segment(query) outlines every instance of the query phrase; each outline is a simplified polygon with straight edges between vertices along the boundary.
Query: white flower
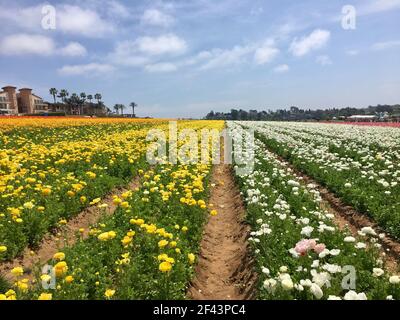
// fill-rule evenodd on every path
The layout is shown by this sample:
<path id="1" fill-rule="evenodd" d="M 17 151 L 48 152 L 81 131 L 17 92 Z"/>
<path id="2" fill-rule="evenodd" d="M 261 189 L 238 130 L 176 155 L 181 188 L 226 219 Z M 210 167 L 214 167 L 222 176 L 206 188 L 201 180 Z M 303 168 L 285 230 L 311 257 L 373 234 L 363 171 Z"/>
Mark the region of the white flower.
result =
<path id="1" fill-rule="evenodd" d="M 361 232 L 367 235 L 375 236 L 377 235 L 374 229 L 370 227 L 363 227 L 361 230 Z"/>
<path id="2" fill-rule="evenodd" d="M 386 298 L 386 300 L 394 300 L 392 295 L 388 295 Z"/>
<path id="3" fill-rule="evenodd" d="M 294 287 L 295 289 L 301 292 L 302 291 L 304 291 L 304 287 L 300 284 L 295 284 Z"/>
<path id="4" fill-rule="evenodd" d="M 330 287 L 330 281 L 331 277 L 329 273 L 325 272 L 318 273 L 316 270 L 312 270 L 311 273 L 312 277 L 313 275 L 312 281 L 320 287 L 322 287 L 325 285 L 327 286 L 325 287 Z"/>
<path id="5" fill-rule="evenodd" d="M 355 246 L 355 248 L 360 249 L 365 249 L 366 248 L 366 244 L 362 242 L 358 242 Z"/>
<path id="6" fill-rule="evenodd" d="M 275 291 L 276 287 L 277 281 L 273 279 L 269 279 L 264 281 L 263 286 L 269 293 L 273 293 Z"/>
<path id="7" fill-rule="evenodd" d="M 344 242 L 349 243 L 355 242 L 356 240 L 354 237 L 350 236 L 344 238 Z"/>
<path id="8" fill-rule="evenodd" d="M 329 295 L 328 299 L 326 300 L 342 300 L 340 297 L 332 295 Z"/>
<path id="9" fill-rule="evenodd" d="M 314 260 L 311 266 L 311 268 L 317 268 L 318 267 L 320 262 L 318 261 L 320 260 Z"/>
<path id="10" fill-rule="evenodd" d="M 327 256 L 330 252 L 330 250 L 326 249 L 325 249 L 320 253 L 318 254 L 319 258 L 323 258 Z"/>
<path id="11" fill-rule="evenodd" d="M 340 273 L 341 271 L 341 267 L 339 265 L 333 264 L 328 264 L 328 263 L 324 265 L 323 264 L 322 269 L 323 269 L 329 272 L 330 273 L 334 274 L 335 273 Z"/>
<path id="12" fill-rule="evenodd" d="M 355 291 L 351 290 L 347 292 L 344 297 L 344 300 L 367 300 L 365 293 L 360 293 L 358 295 Z"/>
<path id="13" fill-rule="evenodd" d="M 256 224 L 262 224 L 263 222 L 263 220 L 262 219 L 258 219 L 256 222 L 258 223 Z"/>
<path id="14" fill-rule="evenodd" d="M 304 279 L 300 280 L 300 285 L 302 285 L 304 287 L 311 287 L 312 283 L 313 282 L 309 279 L 303 280 Z"/>
<path id="15" fill-rule="evenodd" d="M 350 183 L 346 183 L 344 186 L 347 188 L 351 188 L 352 186 L 352 184 Z"/>
<path id="16" fill-rule="evenodd" d="M 384 270 L 380 268 L 373 268 L 373 276 L 375 277 L 379 277 L 383 275 L 384 274 Z"/>
<path id="17" fill-rule="evenodd" d="M 289 278 L 285 278 L 287 279 L 283 279 L 281 283 L 283 289 L 288 291 L 293 289 L 294 285 L 292 280 Z"/>
<path id="18" fill-rule="evenodd" d="M 341 251 L 338 249 L 333 249 L 331 250 L 330 251 L 330 255 L 335 256 L 339 255 Z"/>
<path id="19" fill-rule="evenodd" d="M 323 296 L 323 292 L 322 290 L 317 284 L 313 283 L 310 287 L 310 291 L 317 299 L 321 299 Z"/>
<path id="20" fill-rule="evenodd" d="M 305 226 L 307 227 L 303 227 L 301 233 L 301 235 L 305 235 L 306 237 L 310 237 L 311 234 L 314 229 L 314 228 L 310 226 Z"/>
<path id="21" fill-rule="evenodd" d="M 265 275 L 269 275 L 270 274 L 270 270 L 266 267 L 262 267 L 262 273 L 267 274 Z"/>
<path id="22" fill-rule="evenodd" d="M 280 272 L 285 273 L 289 270 L 288 269 L 286 266 L 281 266 L 279 270 Z"/>
<path id="23" fill-rule="evenodd" d="M 396 276 L 392 276 L 389 278 L 389 282 L 392 284 L 399 284 L 400 282 L 400 276 L 394 275 Z"/>

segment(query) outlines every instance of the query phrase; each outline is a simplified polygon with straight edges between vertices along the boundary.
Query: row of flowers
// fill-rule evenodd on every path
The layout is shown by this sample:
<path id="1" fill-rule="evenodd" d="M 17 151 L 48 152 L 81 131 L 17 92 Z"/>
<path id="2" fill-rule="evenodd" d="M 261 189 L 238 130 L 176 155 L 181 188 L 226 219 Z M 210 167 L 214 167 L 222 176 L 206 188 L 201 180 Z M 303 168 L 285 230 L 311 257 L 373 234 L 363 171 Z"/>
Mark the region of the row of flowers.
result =
<path id="1" fill-rule="evenodd" d="M 388 233 L 394 237 L 400 239 L 400 217 L 398 213 L 400 209 L 400 149 L 398 143 L 400 133 L 397 128 L 363 127 L 339 126 L 324 124 L 281 123 L 261 123 L 251 124 L 269 149 L 286 159 L 299 170 L 309 175 L 338 195 L 346 203 L 353 206 L 358 210 L 370 216 Z"/>
<path id="2" fill-rule="evenodd" d="M 77 233 L 78 240 L 73 246 L 62 248 L 49 263 L 49 273 L 43 272 L 42 265 L 35 266 L 33 274 L 26 274 L 22 267 L 12 270 L 14 281 L 11 286 L 0 295 L 0 299 L 181 299 L 185 298 L 186 288 L 192 276 L 203 226 L 209 213 L 213 215 L 218 214 L 212 204 L 207 204 L 208 187 L 211 165 L 203 164 L 171 164 L 166 162 L 146 171 L 140 170 L 141 187 L 124 193 L 120 196 L 114 196 L 113 203 L 118 206 L 113 215 L 104 215 L 102 219 L 90 228 L 88 239 Z M 200 130 L 205 127 L 222 127 L 223 123 L 194 122 L 182 125 Z M 97 205 L 104 208 L 101 200 Z M 79 230 L 83 235 L 86 230 Z"/>
<path id="3" fill-rule="evenodd" d="M 334 215 L 324 205 L 315 185 L 307 185 L 289 167 L 274 154 L 268 151 L 266 143 L 256 138 L 255 151 L 255 168 L 253 172 L 237 178 L 247 209 L 247 218 L 252 227 L 250 242 L 252 246 L 259 275 L 258 295 L 259 299 L 324 299 L 335 300 L 400 299 L 400 277 L 395 274 L 389 274 L 385 268 L 385 255 L 380 248 L 379 239 L 386 235 L 378 234 L 371 228 L 362 228 L 355 237 L 347 228 L 342 229 L 337 226 Z M 228 126 L 234 138 L 244 133 L 240 124 L 229 121 Z"/>
<path id="4" fill-rule="evenodd" d="M 141 169 L 148 167 L 144 156 L 146 148 L 145 138 L 149 124 L 134 120 L 130 122 L 105 124 L 82 119 L 77 126 L 73 121 L 70 126 L 63 126 L 55 121 L 58 126 L 43 128 L 37 124 L 50 125 L 53 121 L 48 119 L 40 120 L 36 119 L 37 126 L 17 126 L 0 134 L 0 261 L 14 258 L 27 246 L 36 246 L 50 229 L 63 223 L 86 207 L 91 205 L 92 200 L 101 197 L 115 186 L 124 184 Z M 162 126 L 164 122 L 153 122 L 151 126 Z"/>

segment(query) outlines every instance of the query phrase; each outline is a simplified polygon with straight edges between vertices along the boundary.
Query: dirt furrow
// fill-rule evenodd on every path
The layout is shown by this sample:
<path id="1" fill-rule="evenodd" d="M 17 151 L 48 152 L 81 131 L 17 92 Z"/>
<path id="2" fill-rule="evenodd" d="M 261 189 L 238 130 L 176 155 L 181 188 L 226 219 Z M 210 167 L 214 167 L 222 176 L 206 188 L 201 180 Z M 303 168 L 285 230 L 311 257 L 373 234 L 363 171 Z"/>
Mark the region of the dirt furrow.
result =
<path id="1" fill-rule="evenodd" d="M 244 221 L 245 209 L 238 189 L 233 178 L 230 166 L 221 164 L 214 167 L 211 182 L 213 186 L 209 202 L 213 204 L 219 214 L 210 218 L 204 229 L 198 264 L 196 268 L 196 275 L 188 291 L 188 297 L 197 300 L 237 300 L 252 299 L 256 277 L 253 271 L 251 257 L 249 253 L 249 246 L 247 240 L 251 228 Z"/>
<path id="2" fill-rule="evenodd" d="M 38 248 L 34 252 L 30 248 L 26 248 L 20 257 L 18 257 L 11 261 L 0 263 L 0 274 L 7 279 L 12 279 L 10 272 L 14 267 L 19 266 L 24 268 L 25 273 L 28 277 L 31 275 L 32 269 L 37 263 L 44 263 L 52 258 L 54 254 L 63 248 L 68 245 L 73 245 L 77 240 L 76 235 L 81 229 L 85 230 L 81 234 L 81 238 L 86 239 L 89 234 L 89 227 L 94 224 L 104 215 L 110 215 L 114 213 L 118 206 L 113 203 L 113 196 L 116 195 L 120 197 L 125 192 L 139 187 L 141 178 L 137 177 L 130 182 L 126 188 L 117 188 L 110 192 L 107 196 L 102 199 L 101 204 L 107 204 L 107 208 L 100 208 L 96 205 L 87 208 L 70 220 L 68 222 L 64 227 L 55 234 L 48 234 L 42 241 Z"/>

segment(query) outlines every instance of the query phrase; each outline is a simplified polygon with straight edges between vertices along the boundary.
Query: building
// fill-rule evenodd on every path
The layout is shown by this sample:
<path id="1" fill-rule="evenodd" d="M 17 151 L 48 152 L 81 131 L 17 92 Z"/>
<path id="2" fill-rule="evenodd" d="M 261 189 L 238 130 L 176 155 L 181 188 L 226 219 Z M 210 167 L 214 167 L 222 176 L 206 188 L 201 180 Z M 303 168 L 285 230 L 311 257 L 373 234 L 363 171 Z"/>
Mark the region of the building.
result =
<path id="1" fill-rule="evenodd" d="M 347 118 L 349 121 L 358 122 L 373 122 L 377 120 L 378 118 L 378 116 L 374 115 L 353 115 Z"/>
<path id="2" fill-rule="evenodd" d="M 28 88 L 21 88 L 17 93 L 17 88 L 12 86 L 7 86 L 2 88 L 3 91 L 0 91 L 0 114 L 16 115 L 17 114 L 31 114 L 47 112 L 48 108 L 48 104 L 44 102 L 42 98 L 32 93 L 32 89 Z"/>

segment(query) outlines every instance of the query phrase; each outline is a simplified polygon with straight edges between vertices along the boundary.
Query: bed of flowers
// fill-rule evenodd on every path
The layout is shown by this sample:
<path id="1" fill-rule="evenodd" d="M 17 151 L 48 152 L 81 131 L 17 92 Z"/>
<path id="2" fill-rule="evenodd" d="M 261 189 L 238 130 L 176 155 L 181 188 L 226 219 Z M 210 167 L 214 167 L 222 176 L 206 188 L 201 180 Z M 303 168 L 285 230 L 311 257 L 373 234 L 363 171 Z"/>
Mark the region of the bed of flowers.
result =
<path id="1" fill-rule="evenodd" d="M 247 208 L 247 219 L 253 228 L 249 241 L 252 246 L 256 263 L 256 268 L 259 273 L 258 298 L 263 299 L 324 299 L 335 300 L 400 299 L 400 277 L 385 270 L 385 257 L 380 252 L 380 246 L 377 239 L 384 236 L 375 232 L 372 228 L 363 228 L 356 237 L 347 230 L 340 230 L 335 224 L 334 215 L 326 211 L 321 204 L 321 198 L 314 185 L 305 185 L 300 177 L 296 176 L 289 167 L 279 160 L 276 155 L 268 151 L 264 141 L 256 138 L 255 161 L 255 170 L 251 173 L 237 178 Z M 243 134 L 241 125 L 229 121 L 228 126 L 233 136 Z M 354 271 L 353 276 L 349 275 Z"/>
<path id="2" fill-rule="evenodd" d="M 0 124 L 0 261 L 14 258 L 27 246 L 34 247 L 40 242 L 44 234 L 54 227 L 58 227 L 90 204 L 95 199 L 103 196 L 114 187 L 124 184 L 141 169 L 147 166 L 145 159 L 146 142 L 145 137 L 149 126 L 153 127 L 165 123 L 161 121 L 108 121 L 92 119 L 64 120 L 20 118 L 22 119 L 2 119 Z"/>
<path id="3" fill-rule="evenodd" d="M 388 233 L 399 240 L 400 236 L 400 183 L 400 147 L 398 143 L 400 136 L 400 131 L 395 128 L 338 126 L 325 124 L 286 123 L 254 123 L 246 123 L 255 128 L 256 132 L 266 145 L 267 148 L 286 159 L 297 169 L 305 173 L 327 187 L 336 194 L 346 203 L 351 205 L 361 212 L 365 213 L 371 217 Z"/>
<path id="4" fill-rule="evenodd" d="M 217 214 L 211 203 L 207 205 L 208 191 L 208 180 L 210 175 L 211 165 L 205 164 L 173 164 L 166 161 L 147 170 L 138 169 L 142 186 L 114 198 L 114 202 L 119 208 L 110 216 L 104 215 L 102 219 L 90 228 L 88 239 L 83 239 L 79 233 L 75 236 L 80 240 L 72 246 L 63 247 L 48 263 L 50 272 L 43 272 L 42 265 L 37 265 L 32 274 L 27 274 L 22 267 L 15 268 L 11 271 L 14 281 L 0 293 L 0 299 L 126 299 L 184 299 L 188 282 L 192 277 L 203 226 L 209 214 Z M 224 122 L 189 122 L 179 124 L 182 128 L 187 127 L 199 129 L 210 127 L 221 129 Z M 97 206 L 103 206 L 100 198 Z"/>

